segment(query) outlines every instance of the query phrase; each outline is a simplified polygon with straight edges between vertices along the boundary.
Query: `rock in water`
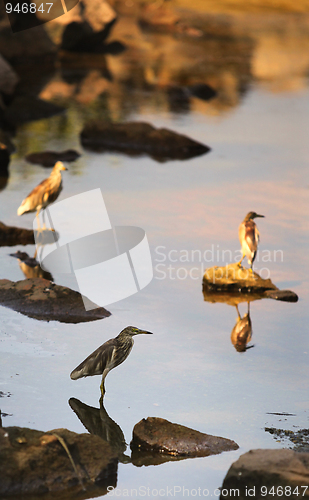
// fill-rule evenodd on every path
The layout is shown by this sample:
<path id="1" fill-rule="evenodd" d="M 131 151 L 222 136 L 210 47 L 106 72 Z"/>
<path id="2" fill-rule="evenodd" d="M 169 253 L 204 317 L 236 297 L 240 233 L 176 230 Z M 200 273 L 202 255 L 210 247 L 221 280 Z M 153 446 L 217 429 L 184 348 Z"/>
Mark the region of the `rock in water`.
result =
<path id="1" fill-rule="evenodd" d="M 203 288 L 204 300 L 212 302 L 220 301 L 227 302 L 227 294 L 242 294 L 246 300 L 268 298 L 289 302 L 298 302 L 298 297 L 293 291 L 287 290 L 280 290 L 274 285 L 270 279 L 264 279 L 257 273 L 239 266 L 235 263 L 220 267 L 215 266 L 211 268 L 206 269 L 203 278 Z M 219 300 L 215 300 L 217 295 Z"/>
<path id="2" fill-rule="evenodd" d="M 309 487 L 307 489 L 309 473 L 309 453 L 299 453 L 292 450 L 284 449 L 259 449 L 252 450 L 240 456 L 238 460 L 232 464 L 224 480 L 221 490 L 225 492 L 220 498 L 236 498 L 243 500 L 250 498 L 264 498 L 268 499 L 273 498 L 272 492 L 283 498 L 309 498 Z"/>
<path id="3" fill-rule="evenodd" d="M 145 451 L 155 452 L 159 454 L 170 455 L 184 458 L 203 457 L 227 451 L 238 449 L 238 445 L 234 441 L 220 437 L 208 435 L 181 425 L 170 422 L 162 418 L 148 417 L 147 419 L 143 419 L 133 427 L 133 438 L 130 445 L 132 450 L 144 452 Z"/>
<path id="4" fill-rule="evenodd" d="M 74 150 L 67 150 L 60 152 L 49 151 L 41 152 L 31 153 L 26 156 L 26 160 L 31 163 L 35 164 L 39 164 L 45 167 L 53 167 L 57 161 L 68 162 L 72 162 L 79 158 L 80 154 Z"/>
<path id="5" fill-rule="evenodd" d="M 66 429 L 58 429 L 46 432 L 26 428 L 14 427 L 0 428 L 0 494 L 1 498 L 13 497 L 18 498 L 28 495 L 32 498 L 37 495 L 47 494 L 62 495 L 67 492 L 68 498 L 77 498 L 86 488 L 90 498 L 92 490 L 94 497 L 106 494 L 108 485 L 116 486 L 118 461 L 116 453 L 111 449 L 110 445 L 99 437 L 87 434 L 77 434 Z"/>
<path id="6" fill-rule="evenodd" d="M 76 323 L 92 321 L 107 317 L 112 314 L 101 306 L 86 312 L 82 297 L 80 293 L 69 288 L 55 284 L 43 278 L 33 278 L 15 282 L 4 279 L 0 280 L 0 304 L 30 317 L 40 320 L 51 321 L 58 321 L 66 323 Z"/>
<path id="7" fill-rule="evenodd" d="M 182 160 L 192 158 L 209 152 L 210 148 L 185 136 L 164 128 L 158 129 L 147 123 L 139 122 L 113 123 L 95 120 L 87 123 L 81 133 L 81 144 L 86 148 L 97 151 L 117 151 L 127 154 L 131 156 L 148 155 L 158 161 L 177 160 Z"/>

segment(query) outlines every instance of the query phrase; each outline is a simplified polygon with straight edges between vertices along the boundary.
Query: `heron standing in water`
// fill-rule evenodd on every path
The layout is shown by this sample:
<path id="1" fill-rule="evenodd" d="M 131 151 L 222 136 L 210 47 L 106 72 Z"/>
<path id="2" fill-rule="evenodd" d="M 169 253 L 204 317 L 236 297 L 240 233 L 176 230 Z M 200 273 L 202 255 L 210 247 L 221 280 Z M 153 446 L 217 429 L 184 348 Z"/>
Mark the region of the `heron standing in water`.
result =
<path id="1" fill-rule="evenodd" d="M 39 212 L 45 208 L 57 199 L 62 189 L 62 176 L 61 172 L 67 169 L 60 160 L 55 165 L 49 177 L 36 186 L 26 198 L 22 202 L 17 211 L 18 216 L 27 213 L 36 212 L 36 216 L 39 230 L 40 230 Z M 44 223 L 43 230 L 45 225 Z"/>
<path id="2" fill-rule="evenodd" d="M 258 246 L 259 238 L 259 232 L 255 223 L 253 219 L 257 218 L 261 218 L 265 217 L 254 212 L 249 212 L 246 216 L 242 222 L 239 227 L 239 238 L 241 245 L 242 253 L 242 257 L 238 264 L 240 267 L 244 258 L 247 257 L 248 262 L 251 267 L 251 272 L 253 272 L 252 266 L 256 256 Z"/>
<path id="3" fill-rule="evenodd" d="M 145 331 L 131 326 L 129 326 L 122 330 L 116 338 L 108 340 L 91 354 L 78 366 L 71 372 L 70 377 L 74 380 L 84 377 L 96 375 L 102 375 L 101 390 L 101 399 L 103 399 L 105 392 L 105 387 L 104 382 L 108 372 L 126 360 L 130 353 L 134 344 L 133 336 L 140 334 L 151 334 L 152 332 Z"/>

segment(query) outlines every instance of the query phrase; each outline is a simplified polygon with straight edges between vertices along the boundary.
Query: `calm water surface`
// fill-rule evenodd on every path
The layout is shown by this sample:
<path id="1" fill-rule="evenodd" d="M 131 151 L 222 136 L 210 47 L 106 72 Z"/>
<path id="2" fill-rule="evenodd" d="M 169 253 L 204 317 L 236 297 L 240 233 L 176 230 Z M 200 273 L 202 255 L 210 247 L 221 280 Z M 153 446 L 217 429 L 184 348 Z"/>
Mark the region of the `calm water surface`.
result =
<path id="1" fill-rule="evenodd" d="M 171 128 L 209 145 L 213 150 L 207 155 L 187 161 L 172 161 L 162 164 L 148 158 L 131 158 L 116 154 L 97 154 L 83 151 L 78 141 L 78 134 L 84 122 L 78 107 L 71 106 L 66 115 L 23 127 L 17 137 L 18 152 L 11 163 L 9 184 L 1 194 L 2 221 L 9 225 L 31 228 L 32 214 L 17 217 L 16 211 L 21 201 L 49 172 L 38 166 L 27 164 L 21 156 L 29 152 L 28 143 L 34 140 L 38 149 L 66 149 L 73 146 L 84 154 L 63 175 L 64 188 L 59 200 L 100 186 L 113 225 L 135 225 L 146 230 L 153 258 L 154 279 L 143 291 L 108 307 L 113 316 L 103 320 L 79 325 L 40 322 L 1 307 L 0 353 L 1 391 L 7 395 L 0 400 L 2 412 L 10 414 L 2 420 L 5 427 L 14 425 L 46 430 L 62 427 L 81 433 L 86 430 L 68 405 L 69 398 L 74 397 L 91 406 L 98 407 L 100 377 L 93 377 L 73 382 L 68 375 L 88 354 L 127 325 L 132 325 L 152 331 L 155 335 L 137 337 L 130 357 L 107 377 L 105 407 L 109 415 L 123 430 L 127 443 L 131 440 L 133 426 L 143 418 L 157 416 L 211 434 L 233 439 L 239 444 L 240 450 L 202 459 L 192 459 L 141 468 L 119 463 L 117 487 L 122 490 L 142 487 L 150 489 L 150 496 L 155 496 L 154 489 L 179 487 L 188 489 L 207 488 L 211 493 L 220 486 L 229 466 L 243 453 L 253 448 L 282 448 L 263 428 L 272 426 L 295 430 L 309 426 L 308 375 L 308 206 L 309 188 L 308 171 L 309 89 L 274 94 L 261 86 L 253 86 L 239 106 L 219 116 L 210 116 L 194 110 L 184 115 L 174 115 L 163 108 L 144 105 L 140 113 L 128 109 L 128 117 Z M 299 295 L 299 303 L 293 304 L 265 300 L 251 303 L 251 318 L 253 327 L 252 348 L 243 353 L 237 352 L 231 343 L 230 335 L 237 319 L 236 308 L 227 305 L 204 303 L 201 284 L 204 268 L 224 264 L 240 250 L 237 233 L 239 224 L 249 210 L 264 214 L 266 218 L 257 220 L 261 235 L 260 252 L 254 268 L 280 287 L 292 289 Z M 0 248 L 1 277 L 17 281 L 24 278 L 16 260 L 8 255 L 19 249 L 33 255 L 35 247 Z M 73 276 L 54 275 L 55 282 L 77 288 Z M 83 206 L 76 215 L 82 222 L 86 216 Z M 240 304 L 240 314 L 246 313 L 246 304 Z M 290 416 L 269 415 L 283 412 L 294 414 Z M 65 129 L 65 134 L 53 132 Z"/>

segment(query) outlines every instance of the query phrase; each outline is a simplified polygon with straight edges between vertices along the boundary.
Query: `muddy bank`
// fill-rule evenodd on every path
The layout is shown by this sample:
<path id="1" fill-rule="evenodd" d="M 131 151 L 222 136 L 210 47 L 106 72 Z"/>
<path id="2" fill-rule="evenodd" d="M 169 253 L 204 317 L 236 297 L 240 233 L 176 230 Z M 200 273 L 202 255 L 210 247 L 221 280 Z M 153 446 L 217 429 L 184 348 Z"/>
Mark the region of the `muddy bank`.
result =
<path id="1" fill-rule="evenodd" d="M 102 319 L 111 315 L 103 306 L 86 312 L 82 297 L 80 293 L 65 287 L 57 285 L 43 278 L 34 278 L 15 282 L 4 279 L 0 280 L 0 304 L 27 316 L 35 319 L 47 321 L 57 321 L 67 323 L 76 323 L 92 321 Z"/>
<path id="2" fill-rule="evenodd" d="M 174 458 L 186 458 L 203 457 L 218 454 L 224 451 L 237 450 L 238 446 L 234 441 L 220 437 L 208 435 L 181 425 L 170 422 L 162 418 L 148 417 L 147 419 L 143 419 L 133 427 L 133 437 L 130 446 L 132 450 L 132 462 L 136 465 L 147 465 L 154 464 L 156 458 L 153 454 L 158 454 L 159 463 L 162 463 L 162 455 L 171 456 Z M 149 451 L 151 456 L 147 459 L 147 453 L 149 457 Z"/>
<path id="3" fill-rule="evenodd" d="M 2 498 L 7 497 L 20 498 L 21 495 L 26 495 L 32 498 L 38 496 L 42 498 L 52 493 L 57 494 L 57 498 L 68 498 L 68 494 L 82 498 L 87 498 L 106 494 L 108 485 L 116 486 L 117 480 L 118 458 L 107 443 L 98 437 L 87 434 L 77 434 L 66 429 L 58 429 L 46 432 L 31 429 L 16 427 L 0 428 L 0 494 Z"/>
<path id="4" fill-rule="evenodd" d="M 118 123 L 111 123 L 103 121 L 92 121 L 87 123 L 81 133 L 81 143 L 85 148 L 97 151 L 118 151 L 133 156 L 144 155 L 146 154 L 159 161 L 175 160 L 178 159 L 182 160 L 187 159 L 207 153 L 211 149 L 185 136 L 164 128 L 158 129 L 147 123 L 138 122 Z"/>

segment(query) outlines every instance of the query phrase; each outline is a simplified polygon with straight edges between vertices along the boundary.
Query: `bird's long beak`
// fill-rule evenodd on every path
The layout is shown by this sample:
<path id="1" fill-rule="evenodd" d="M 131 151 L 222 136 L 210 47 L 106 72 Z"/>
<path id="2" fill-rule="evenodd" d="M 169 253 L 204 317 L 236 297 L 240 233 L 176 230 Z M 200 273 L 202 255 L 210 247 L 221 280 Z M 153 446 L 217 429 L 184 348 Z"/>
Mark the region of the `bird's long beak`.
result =
<path id="1" fill-rule="evenodd" d="M 152 332 L 140 330 L 135 334 L 154 334 Z"/>
<path id="2" fill-rule="evenodd" d="M 266 216 L 257 214 L 256 215 L 255 217 L 263 218 Z"/>
<path id="3" fill-rule="evenodd" d="M 57 167 L 59 171 L 66 170 L 68 170 L 67 166 L 66 168 L 65 166 L 61 161 L 57 161 L 59 162 L 56 162 L 55 167 Z"/>

